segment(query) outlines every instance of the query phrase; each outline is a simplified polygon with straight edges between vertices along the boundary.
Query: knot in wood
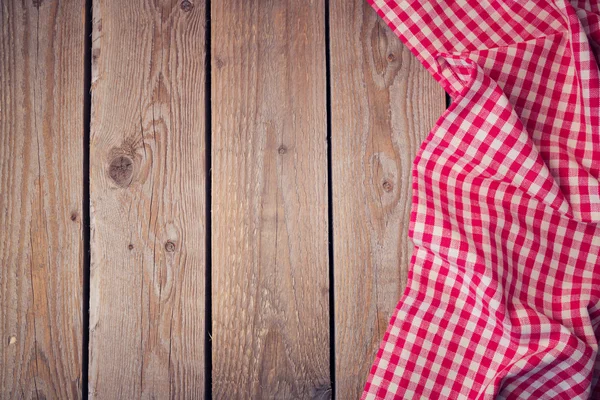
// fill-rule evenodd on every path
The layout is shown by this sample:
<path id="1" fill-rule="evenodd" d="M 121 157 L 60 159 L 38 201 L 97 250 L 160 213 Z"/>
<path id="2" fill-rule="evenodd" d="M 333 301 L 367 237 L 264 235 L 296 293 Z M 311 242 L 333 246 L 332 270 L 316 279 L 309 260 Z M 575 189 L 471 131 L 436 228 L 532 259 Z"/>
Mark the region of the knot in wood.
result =
<path id="1" fill-rule="evenodd" d="M 278 149 L 278 153 L 281 155 L 286 154 L 288 149 L 287 148 L 285 145 L 281 145 Z"/>
<path id="2" fill-rule="evenodd" d="M 174 252 L 176 247 L 175 245 L 176 244 L 171 241 L 167 241 L 165 244 L 165 250 L 168 252 Z"/>
<path id="3" fill-rule="evenodd" d="M 133 173 L 133 161 L 129 157 L 123 156 L 118 156 L 111 161 L 109 169 L 109 175 L 114 182 L 120 187 L 124 187 L 128 186 L 131 180 Z"/>
<path id="4" fill-rule="evenodd" d="M 396 58 L 395 54 L 391 53 L 389 53 L 387 57 L 388 62 L 392 62 L 396 60 Z"/>
<path id="5" fill-rule="evenodd" d="M 385 180 L 382 185 L 385 192 L 391 192 L 393 189 L 393 184 L 387 180 Z"/>
<path id="6" fill-rule="evenodd" d="M 133 250 L 134 246 L 133 244 L 129 244 L 128 247 L 129 250 Z"/>
<path id="7" fill-rule="evenodd" d="M 194 7 L 194 6 L 189 0 L 185 0 L 181 2 L 180 7 L 184 12 L 190 12 Z"/>

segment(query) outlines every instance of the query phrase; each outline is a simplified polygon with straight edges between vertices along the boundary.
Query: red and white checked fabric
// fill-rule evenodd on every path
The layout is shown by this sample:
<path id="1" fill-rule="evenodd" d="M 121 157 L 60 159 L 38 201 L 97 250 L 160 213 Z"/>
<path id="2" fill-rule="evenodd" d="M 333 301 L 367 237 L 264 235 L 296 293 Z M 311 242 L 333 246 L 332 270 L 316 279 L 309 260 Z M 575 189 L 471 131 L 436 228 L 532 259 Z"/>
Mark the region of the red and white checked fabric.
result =
<path id="1" fill-rule="evenodd" d="M 413 168 L 413 201 L 409 233 L 414 245 L 408 284 L 383 339 L 361 398 L 496 399 L 569 399 L 600 398 L 598 345 L 600 337 L 600 116 L 600 0 L 368 0 L 379 14 L 454 99 L 419 149 Z"/>

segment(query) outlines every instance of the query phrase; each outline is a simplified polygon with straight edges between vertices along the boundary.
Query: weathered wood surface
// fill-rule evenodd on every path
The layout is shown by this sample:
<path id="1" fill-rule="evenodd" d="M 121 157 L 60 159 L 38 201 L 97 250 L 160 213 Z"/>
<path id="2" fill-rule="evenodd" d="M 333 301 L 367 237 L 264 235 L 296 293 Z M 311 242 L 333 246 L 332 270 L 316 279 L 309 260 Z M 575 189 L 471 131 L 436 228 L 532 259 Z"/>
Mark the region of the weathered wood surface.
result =
<path id="1" fill-rule="evenodd" d="M 332 163 L 334 243 L 334 272 L 336 399 L 359 398 L 389 320 L 405 286 L 412 247 L 407 235 L 411 203 L 411 168 L 418 148 L 445 108 L 445 98 L 442 90 L 365 1 L 330 0 L 332 129 Z"/>
<path id="2" fill-rule="evenodd" d="M 406 236 L 410 212 L 412 164 L 417 148 L 444 109 L 443 92 L 364 0 L 330 0 L 332 202 L 328 205 L 325 0 L 213 0 L 211 14 L 211 115 L 206 115 L 206 3 L 202 0 L 93 0 L 90 169 L 91 237 L 89 350 L 83 338 L 84 212 L 85 11 L 83 1 L 0 1 L 0 398 L 82 398 L 82 354 L 89 351 L 89 398 L 203 398 L 206 390 L 216 398 L 331 398 L 330 361 L 335 363 L 336 399 L 358 398 L 391 315 L 405 285 L 412 246 Z M 212 259 L 212 382 L 205 382 L 205 287 L 207 250 Z M 335 358 L 330 360 L 328 224 L 334 227 L 334 310 Z M 207 194 L 206 118 L 212 121 L 212 204 Z M 207 232 L 207 206 L 212 208 L 212 232 Z M 211 234 L 212 249 L 206 249 L 207 234 Z M 333 207 L 333 221 L 328 221 L 328 206 Z"/>
<path id="3" fill-rule="evenodd" d="M 71 399 L 81 398 L 82 378 L 82 275 L 83 243 L 82 236 L 84 61 L 84 6 L 82 2 L 2 1 L 0 7 L 0 315 L 0 399 L 52 398 Z"/>
<path id="4" fill-rule="evenodd" d="M 90 351 L 89 390 L 90 398 L 110 399 L 165 398 L 202 398 L 204 391 L 205 245 L 206 226 L 205 103 L 205 9 L 203 1 L 134 0 L 130 1 L 93 0 L 91 147 L 91 248 Z"/>
<path id="5" fill-rule="evenodd" d="M 213 398 L 328 398 L 331 394 L 329 363 L 327 174 L 325 26 L 323 1 L 265 1 L 224 0 L 212 2 L 212 171 L 213 205 L 212 214 Z"/>

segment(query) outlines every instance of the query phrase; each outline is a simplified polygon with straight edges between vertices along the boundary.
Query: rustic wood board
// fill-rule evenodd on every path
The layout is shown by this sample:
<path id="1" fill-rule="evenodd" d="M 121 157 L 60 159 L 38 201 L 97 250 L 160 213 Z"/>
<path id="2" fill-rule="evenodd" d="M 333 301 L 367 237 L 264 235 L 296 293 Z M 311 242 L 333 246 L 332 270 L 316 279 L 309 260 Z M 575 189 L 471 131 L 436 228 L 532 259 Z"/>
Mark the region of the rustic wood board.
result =
<path id="1" fill-rule="evenodd" d="M 205 7 L 202 1 L 195 1 L 95 0 L 93 7 L 91 142 L 90 156 L 91 234 L 90 349 L 89 392 L 91 398 L 201 398 L 204 393 L 205 232 L 206 228 L 205 91 Z"/>
<path id="2" fill-rule="evenodd" d="M 334 282 L 336 370 L 336 398 L 343 399 L 359 398 L 390 318 L 405 286 L 412 247 L 407 235 L 411 203 L 411 177 L 412 163 L 419 146 L 444 110 L 445 102 L 444 92 L 364 0 L 330 0 L 331 59 L 333 220 L 334 224 Z"/>
<path id="3" fill-rule="evenodd" d="M 58 398 L 65 399 L 82 398 L 82 288 L 83 240 L 82 236 L 84 67 L 84 6 L 82 2 L 2 1 L 0 7 L 0 198 L 0 398 Z"/>
<path id="4" fill-rule="evenodd" d="M 213 398 L 326 398 L 331 395 L 329 353 L 327 178 L 325 26 L 323 1 L 269 1 L 224 0 L 212 2 L 212 189 L 212 218 Z"/>

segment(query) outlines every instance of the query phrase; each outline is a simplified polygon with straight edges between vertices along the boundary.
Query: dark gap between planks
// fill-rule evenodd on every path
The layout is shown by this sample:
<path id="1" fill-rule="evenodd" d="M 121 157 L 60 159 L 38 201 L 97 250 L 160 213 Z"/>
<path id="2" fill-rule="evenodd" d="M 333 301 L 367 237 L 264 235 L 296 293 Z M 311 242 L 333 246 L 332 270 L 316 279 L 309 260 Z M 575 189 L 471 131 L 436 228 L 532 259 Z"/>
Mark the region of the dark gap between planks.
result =
<path id="1" fill-rule="evenodd" d="M 212 73 L 211 56 L 211 0 L 206 0 L 205 5 L 206 9 L 205 14 L 206 21 L 205 30 L 205 116 L 205 185 L 206 191 L 205 218 L 206 222 L 205 235 L 205 255 L 206 259 L 205 266 L 205 345 L 204 349 L 205 355 L 205 399 L 212 399 L 212 343 L 211 339 L 212 327 L 212 255 L 211 251 L 212 247 L 212 216 L 211 212 L 212 204 L 212 122 L 212 107 L 211 96 L 212 86 L 211 77 Z"/>
<path id="2" fill-rule="evenodd" d="M 326 91 L 327 147 L 327 177 L 328 197 L 327 201 L 328 209 L 328 230 L 329 286 L 329 308 L 330 364 L 331 398 L 335 400 L 335 389 L 336 385 L 335 374 L 335 332 L 334 287 L 334 242 L 333 207 L 332 160 L 332 140 L 331 136 L 332 130 L 331 124 L 332 118 L 331 85 L 331 66 L 330 53 L 331 49 L 330 36 L 330 5 L 329 0 L 324 0 L 325 9 L 324 13 L 325 31 L 325 41 L 326 79 Z"/>
<path id="3" fill-rule="evenodd" d="M 86 0 L 84 15 L 84 63 L 83 124 L 84 128 L 83 137 L 83 182 L 82 205 L 82 238 L 83 242 L 82 301 L 82 328 L 81 381 L 82 399 L 88 399 L 89 385 L 88 379 L 89 363 L 89 334 L 90 278 L 91 252 L 90 240 L 91 236 L 90 217 L 90 140 L 91 118 L 91 67 L 92 61 L 91 57 L 92 37 L 92 0 Z"/>

